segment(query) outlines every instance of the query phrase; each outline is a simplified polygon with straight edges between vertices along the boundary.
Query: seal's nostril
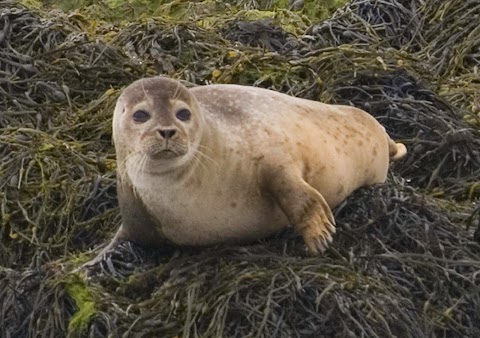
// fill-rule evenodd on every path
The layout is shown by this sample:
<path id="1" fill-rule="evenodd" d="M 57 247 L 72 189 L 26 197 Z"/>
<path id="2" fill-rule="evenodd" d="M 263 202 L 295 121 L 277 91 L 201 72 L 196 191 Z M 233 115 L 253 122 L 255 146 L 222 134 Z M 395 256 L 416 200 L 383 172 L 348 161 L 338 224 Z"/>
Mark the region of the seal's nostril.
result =
<path id="1" fill-rule="evenodd" d="M 164 130 L 159 130 L 160 135 L 165 139 L 169 139 L 173 137 L 176 133 L 176 130 L 174 129 L 166 129 Z"/>

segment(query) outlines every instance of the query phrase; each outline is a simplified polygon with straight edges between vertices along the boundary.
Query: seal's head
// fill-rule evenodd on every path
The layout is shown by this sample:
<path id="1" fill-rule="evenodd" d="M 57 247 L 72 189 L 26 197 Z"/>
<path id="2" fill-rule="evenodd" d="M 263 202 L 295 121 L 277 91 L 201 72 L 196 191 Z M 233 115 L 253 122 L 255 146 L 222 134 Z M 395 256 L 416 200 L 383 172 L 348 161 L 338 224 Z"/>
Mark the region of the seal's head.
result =
<path id="1" fill-rule="evenodd" d="M 193 158 L 201 138 L 204 123 L 200 108 L 195 98 L 185 86 L 174 80 L 161 77 L 155 77 L 138 80 L 127 87 L 118 99 L 113 118 L 113 137 L 117 153 L 117 160 L 121 165 L 123 160 L 127 166 L 131 163 L 142 167 L 142 170 L 153 171 L 158 173 L 170 170 L 183 165 Z"/>

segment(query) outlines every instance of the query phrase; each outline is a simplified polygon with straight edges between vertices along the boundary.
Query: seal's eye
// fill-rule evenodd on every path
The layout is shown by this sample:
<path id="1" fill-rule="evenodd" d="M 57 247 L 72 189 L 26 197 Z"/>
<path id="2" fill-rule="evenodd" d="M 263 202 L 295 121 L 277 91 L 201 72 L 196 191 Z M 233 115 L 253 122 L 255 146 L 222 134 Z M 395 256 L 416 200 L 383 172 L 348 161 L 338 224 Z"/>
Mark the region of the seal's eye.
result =
<path id="1" fill-rule="evenodd" d="M 135 122 L 142 123 L 143 123 L 150 119 L 150 114 L 147 112 L 143 110 L 139 110 L 133 113 L 133 119 Z"/>
<path id="2" fill-rule="evenodd" d="M 190 120 L 191 114 L 191 112 L 187 109 L 181 109 L 176 113 L 176 117 L 181 121 L 186 121 Z"/>

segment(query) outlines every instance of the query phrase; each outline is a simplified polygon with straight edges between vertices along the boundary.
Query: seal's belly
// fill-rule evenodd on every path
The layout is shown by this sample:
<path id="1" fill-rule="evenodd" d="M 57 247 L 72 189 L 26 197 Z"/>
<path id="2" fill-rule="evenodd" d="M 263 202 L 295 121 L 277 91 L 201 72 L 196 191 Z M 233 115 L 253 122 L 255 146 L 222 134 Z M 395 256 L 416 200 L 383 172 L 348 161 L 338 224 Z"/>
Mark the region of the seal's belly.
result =
<path id="1" fill-rule="evenodd" d="M 270 200 L 259 195 L 239 194 L 237 189 L 237 195 L 233 196 L 226 189 L 214 191 L 184 188 L 176 190 L 174 194 L 170 194 L 164 190 L 156 194 L 152 194 L 147 191 L 141 193 L 147 208 L 155 217 L 163 234 L 168 240 L 180 245 L 206 245 L 227 242 L 236 242 L 247 241 L 268 236 L 287 226 L 288 220 L 281 210 Z"/>

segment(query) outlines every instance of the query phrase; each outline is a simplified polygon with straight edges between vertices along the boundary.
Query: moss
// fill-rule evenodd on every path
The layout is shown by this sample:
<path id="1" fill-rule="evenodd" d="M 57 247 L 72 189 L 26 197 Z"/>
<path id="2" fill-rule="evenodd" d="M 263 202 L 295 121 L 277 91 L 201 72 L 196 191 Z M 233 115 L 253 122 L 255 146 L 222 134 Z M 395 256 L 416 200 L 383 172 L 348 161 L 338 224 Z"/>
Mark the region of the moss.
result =
<path id="1" fill-rule="evenodd" d="M 341 7 L 350 2 L 349 0 L 324 0 L 320 1 L 316 0 L 305 0 L 303 7 L 302 12 L 306 15 L 312 20 L 317 21 L 326 19 L 330 17 L 335 10 Z"/>
<path id="2" fill-rule="evenodd" d="M 91 254 L 89 253 L 83 253 L 83 252 L 76 255 L 71 256 L 68 260 L 68 263 L 75 267 L 77 267 L 85 263 L 90 259 L 91 259 Z"/>
<path id="3" fill-rule="evenodd" d="M 66 282 L 65 287 L 67 292 L 74 301 L 76 305 L 77 309 L 71 318 L 68 327 L 68 336 L 76 336 L 80 335 L 87 330 L 91 317 L 95 315 L 96 311 L 95 307 L 95 303 L 91 294 L 82 280 L 77 276 L 73 276 Z"/>
<path id="4" fill-rule="evenodd" d="M 19 2 L 28 8 L 37 9 L 38 9 L 42 7 L 42 2 L 39 0 L 22 0 Z"/>
<path id="5" fill-rule="evenodd" d="M 66 0 L 55 1 L 49 0 L 45 0 L 43 1 L 39 1 L 37 2 L 41 2 L 45 5 L 49 6 L 53 6 L 63 9 L 61 10 L 69 11 L 84 7 L 89 6 L 95 3 L 95 1 L 93 0 L 72 0 L 74 1 Z"/>
<path id="6" fill-rule="evenodd" d="M 290 1 L 288 0 L 277 0 L 276 2 L 275 0 L 274 7 L 277 8 L 283 8 L 288 9 L 290 6 Z"/>

